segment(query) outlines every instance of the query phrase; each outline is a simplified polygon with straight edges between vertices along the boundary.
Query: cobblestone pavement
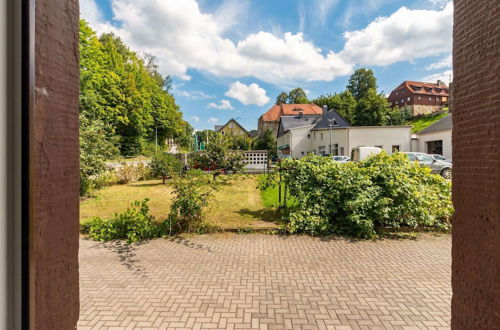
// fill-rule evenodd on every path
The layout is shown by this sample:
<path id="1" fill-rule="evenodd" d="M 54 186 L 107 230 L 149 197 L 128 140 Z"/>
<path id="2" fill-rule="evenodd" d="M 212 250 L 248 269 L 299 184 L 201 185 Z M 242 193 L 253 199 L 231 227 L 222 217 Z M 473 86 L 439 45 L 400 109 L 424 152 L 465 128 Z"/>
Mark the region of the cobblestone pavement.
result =
<path id="1" fill-rule="evenodd" d="M 424 235 L 417 239 L 368 241 L 351 242 L 339 239 L 330 240 L 303 236 L 289 236 L 220 234 L 196 236 L 183 239 L 160 239 L 139 245 L 128 245 L 119 242 L 101 243 L 80 239 L 80 275 L 81 311 L 78 329 L 193 329 L 208 328 L 231 329 L 384 329 L 388 328 L 421 329 L 449 328 L 450 318 L 451 237 Z"/>

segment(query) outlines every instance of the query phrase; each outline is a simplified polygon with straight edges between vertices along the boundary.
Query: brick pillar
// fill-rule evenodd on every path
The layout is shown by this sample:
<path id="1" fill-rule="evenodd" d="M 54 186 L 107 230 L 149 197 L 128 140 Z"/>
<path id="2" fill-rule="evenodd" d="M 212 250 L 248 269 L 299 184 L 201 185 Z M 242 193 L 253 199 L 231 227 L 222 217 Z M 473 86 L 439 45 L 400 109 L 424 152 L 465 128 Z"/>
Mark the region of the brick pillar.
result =
<path id="1" fill-rule="evenodd" d="M 79 9 L 78 0 L 35 0 L 35 48 L 34 52 L 35 66 L 35 90 L 34 107 L 30 114 L 30 157 L 29 161 L 30 181 L 30 194 L 29 301 L 30 329 L 75 329 L 79 314 L 79 277 L 78 273 L 79 205 L 79 121 L 78 113 L 79 93 Z"/>
<path id="2" fill-rule="evenodd" d="M 500 147 L 500 0 L 455 0 L 454 13 L 454 44 L 453 57 L 454 71 L 453 94 L 453 202 L 456 210 L 453 219 L 452 264 L 452 328 L 457 329 L 494 329 L 500 326 Z"/>

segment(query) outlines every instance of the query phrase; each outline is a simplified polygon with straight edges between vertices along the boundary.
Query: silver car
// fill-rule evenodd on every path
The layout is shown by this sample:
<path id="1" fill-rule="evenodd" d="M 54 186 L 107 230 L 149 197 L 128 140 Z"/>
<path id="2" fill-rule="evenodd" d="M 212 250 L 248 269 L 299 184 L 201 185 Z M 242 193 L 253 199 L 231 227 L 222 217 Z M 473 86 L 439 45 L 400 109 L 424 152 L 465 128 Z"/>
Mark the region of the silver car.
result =
<path id="1" fill-rule="evenodd" d="M 442 161 L 450 163 L 452 163 L 452 160 L 446 158 L 441 155 L 437 154 L 429 154 L 429 156 L 430 156 L 434 159 L 438 161 Z"/>
<path id="2" fill-rule="evenodd" d="M 342 163 L 350 161 L 350 157 L 346 156 L 331 156 L 331 159 L 335 161 L 342 162 Z"/>
<path id="3" fill-rule="evenodd" d="M 429 167 L 432 171 L 432 173 L 439 174 L 443 177 L 447 179 L 451 179 L 452 175 L 452 165 L 451 163 L 435 159 L 429 155 L 424 153 L 412 152 L 405 152 L 407 155 L 410 161 L 417 161 L 423 166 Z"/>

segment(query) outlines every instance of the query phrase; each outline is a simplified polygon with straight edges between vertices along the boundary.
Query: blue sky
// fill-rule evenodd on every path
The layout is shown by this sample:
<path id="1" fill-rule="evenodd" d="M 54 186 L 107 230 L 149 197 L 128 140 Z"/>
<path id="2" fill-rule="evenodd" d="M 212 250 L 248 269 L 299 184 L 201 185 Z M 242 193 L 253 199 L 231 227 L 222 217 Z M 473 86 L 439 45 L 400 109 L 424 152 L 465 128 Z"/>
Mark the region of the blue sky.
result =
<path id="1" fill-rule="evenodd" d="M 197 129 L 213 128 L 214 124 L 222 124 L 234 117 L 247 129 L 256 129 L 258 117 L 273 105 L 274 100 L 279 93 L 297 87 L 305 89 L 311 99 L 324 94 L 344 91 L 349 76 L 356 68 L 365 67 L 373 69 L 378 80 L 379 92 L 388 93 L 404 80 L 434 81 L 440 79 L 449 82 L 451 73 L 452 16 L 453 8 L 450 0 L 423 0 L 419 1 L 397 0 L 276 0 L 268 1 L 228 0 L 80 0 L 81 14 L 97 32 L 112 32 L 118 35 L 135 51 L 150 53 L 157 57 L 162 75 L 172 75 L 174 84 L 173 92 L 185 118 Z"/>

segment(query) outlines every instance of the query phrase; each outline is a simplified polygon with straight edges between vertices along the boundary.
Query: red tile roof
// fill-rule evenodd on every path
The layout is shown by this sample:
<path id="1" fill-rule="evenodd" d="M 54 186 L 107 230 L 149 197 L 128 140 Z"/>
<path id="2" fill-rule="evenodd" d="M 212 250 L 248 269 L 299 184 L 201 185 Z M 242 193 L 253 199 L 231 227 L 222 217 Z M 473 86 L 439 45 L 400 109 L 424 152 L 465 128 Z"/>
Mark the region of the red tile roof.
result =
<path id="1" fill-rule="evenodd" d="M 291 115 L 296 115 L 301 112 L 305 115 L 309 115 L 322 114 L 322 108 L 314 104 L 283 104 L 279 105 L 275 105 L 260 117 L 265 121 L 278 121 L 282 116 Z"/>
<path id="2" fill-rule="evenodd" d="M 446 85 L 440 85 L 436 83 L 432 83 L 412 81 L 405 81 L 397 87 L 393 92 L 401 89 L 406 87 L 409 91 L 415 94 L 430 95 L 435 95 L 448 96 L 449 90 Z"/>

